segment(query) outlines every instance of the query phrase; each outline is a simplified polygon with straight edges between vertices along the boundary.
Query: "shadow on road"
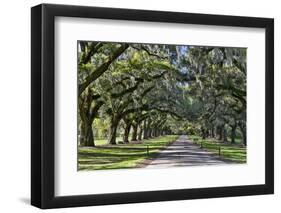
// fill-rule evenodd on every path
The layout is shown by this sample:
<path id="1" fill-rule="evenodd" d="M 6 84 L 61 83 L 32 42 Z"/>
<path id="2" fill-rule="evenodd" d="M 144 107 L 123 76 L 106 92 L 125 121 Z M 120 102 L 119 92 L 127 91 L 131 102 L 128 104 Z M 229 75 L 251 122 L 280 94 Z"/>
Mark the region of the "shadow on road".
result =
<path id="1" fill-rule="evenodd" d="M 176 141 L 171 145 L 161 152 L 157 157 L 157 158 L 149 162 L 146 168 L 163 168 L 167 167 L 186 166 L 209 165 L 227 164 L 231 162 L 228 162 L 223 160 L 211 153 L 207 151 L 200 149 L 200 147 L 194 144 L 188 140 L 187 136 L 183 135 Z"/>

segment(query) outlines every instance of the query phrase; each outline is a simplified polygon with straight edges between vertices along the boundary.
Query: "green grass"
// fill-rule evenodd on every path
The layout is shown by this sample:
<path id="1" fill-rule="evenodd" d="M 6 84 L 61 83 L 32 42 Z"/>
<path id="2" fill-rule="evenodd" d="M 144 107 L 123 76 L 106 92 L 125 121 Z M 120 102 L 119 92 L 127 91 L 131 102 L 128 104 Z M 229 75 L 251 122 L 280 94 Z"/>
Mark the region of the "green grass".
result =
<path id="1" fill-rule="evenodd" d="M 95 141 L 94 141 L 96 146 L 99 146 L 106 145 L 108 142 L 106 138 L 102 139 L 95 139 Z M 119 142 L 117 141 L 122 141 L 122 137 L 117 137 L 116 140 L 117 144 Z"/>
<path id="2" fill-rule="evenodd" d="M 142 143 L 136 144 L 129 144 L 109 145 L 105 145 L 104 141 L 99 141 L 96 147 L 88 148 L 78 147 L 78 170 L 92 170 L 111 169 L 132 168 L 141 167 L 146 159 L 149 159 L 154 157 L 164 148 L 172 142 L 176 140 L 179 137 L 174 135 L 170 135 L 168 136 L 164 136 L 147 140 L 143 140 Z M 147 145 L 149 148 L 149 155 L 147 155 Z"/>
<path id="3" fill-rule="evenodd" d="M 215 154 L 218 154 L 219 146 L 221 149 L 221 153 L 220 157 L 224 159 L 234 161 L 240 163 L 246 163 L 246 158 L 247 152 L 246 147 L 245 147 L 240 143 L 241 144 L 234 143 L 236 144 L 224 143 L 217 141 L 219 140 L 213 139 L 204 139 L 206 140 L 201 139 L 201 137 L 194 135 L 190 135 L 189 138 L 190 139 L 196 144 L 201 146 L 201 142 L 202 143 L 203 149 L 207 150 Z"/>

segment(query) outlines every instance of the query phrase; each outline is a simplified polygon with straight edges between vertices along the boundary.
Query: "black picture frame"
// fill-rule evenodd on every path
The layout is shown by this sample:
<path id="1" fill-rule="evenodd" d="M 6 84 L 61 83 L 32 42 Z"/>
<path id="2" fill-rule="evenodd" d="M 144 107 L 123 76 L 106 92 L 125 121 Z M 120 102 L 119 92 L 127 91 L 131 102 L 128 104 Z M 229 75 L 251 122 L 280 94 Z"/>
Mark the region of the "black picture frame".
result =
<path id="1" fill-rule="evenodd" d="M 31 204 L 37 207 L 45 209 L 52 208 L 115 204 L 147 202 L 220 197 L 271 194 L 274 192 L 274 20 L 269 18 L 262 18 L 231 16 L 201 14 L 170 12 L 107 8 L 97 7 L 74 6 L 46 4 L 42 4 L 31 8 L 31 125 Z M 54 159 L 55 139 L 54 135 L 55 129 L 55 107 L 54 62 L 55 58 L 54 35 L 54 21 L 57 16 L 69 17 L 92 18 L 154 22 L 208 25 L 245 27 L 256 28 L 264 28 L 266 33 L 265 64 L 266 113 L 265 144 L 265 184 L 257 185 L 235 186 L 231 186 L 207 188 L 152 191 L 123 193 L 101 194 L 64 196 L 57 197 L 54 195 L 55 183 Z"/>

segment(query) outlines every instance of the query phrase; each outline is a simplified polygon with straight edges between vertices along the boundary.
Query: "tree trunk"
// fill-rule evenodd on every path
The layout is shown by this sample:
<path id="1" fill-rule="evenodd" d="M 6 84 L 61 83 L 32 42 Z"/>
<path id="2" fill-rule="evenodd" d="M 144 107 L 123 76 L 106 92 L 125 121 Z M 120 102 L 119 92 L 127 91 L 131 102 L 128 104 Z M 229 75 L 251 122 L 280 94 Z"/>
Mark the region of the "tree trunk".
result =
<path id="1" fill-rule="evenodd" d="M 149 117 L 147 124 L 146 129 L 147 127 L 147 138 L 151 138 L 152 136 L 151 122 L 151 120 Z"/>
<path id="2" fill-rule="evenodd" d="M 129 124 L 126 124 L 124 132 L 124 136 L 123 139 L 124 143 L 129 143 L 129 135 L 131 127 L 131 123 L 127 123 Z"/>
<path id="3" fill-rule="evenodd" d="M 236 133 L 236 128 L 237 126 L 235 122 L 235 125 L 231 126 L 232 130 L 231 128 L 231 143 L 234 144 L 235 143 Z"/>
<path id="4" fill-rule="evenodd" d="M 228 142 L 227 133 L 227 131 L 225 127 L 223 129 L 223 142 L 226 143 Z"/>
<path id="5" fill-rule="evenodd" d="M 153 137 L 155 137 L 155 129 L 153 127 L 151 135 Z"/>
<path id="6" fill-rule="evenodd" d="M 85 146 L 95 146 L 94 140 L 92 127 L 89 125 L 89 128 L 88 126 L 86 136 L 85 140 L 86 138 L 85 142 Z"/>
<path id="7" fill-rule="evenodd" d="M 133 130 L 131 141 L 136 141 L 137 139 L 137 135 L 138 125 L 136 124 L 132 124 Z"/>
<path id="8" fill-rule="evenodd" d="M 246 126 L 244 125 L 240 122 L 239 123 L 239 127 L 241 131 L 242 135 L 243 144 L 246 146 L 247 146 L 247 141 L 246 130 Z"/>
<path id="9" fill-rule="evenodd" d="M 155 129 L 155 137 L 158 137 L 158 129 Z"/>
<path id="10" fill-rule="evenodd" d="M 141 141 L 142 139 L 143 128 L 140 127 L 139 130 L 138 137 L 138 141 Z"/>
<path id="11" fill-rule="evenodd" d="M 81 122 L 80 139 L 80 145 L 83 146 L 95 146 L 94 139 L 93 135 L 92 124 L 91 120 L 88 119 L 92 119 L 87 117 L 87 113 L 84 111 L 82 112 L 80 111 Z M 83 112 L 83 116 L 81 116 L 81 115 Z"/>
<path id="12" fill-rule="evenodd" d="M 79 132 L 79 138 L 78 136 L 79 140 L 79 144 L 82 146 L 84 146 L 85 142 L 85 140 L 84 139 L 86 134 L 85 133 L 85 128 L 84 127 L 85 125 L 82 119 L 81 120 L 79 127 L 80 127 Z"/>
<path id="13" fill-rule="evenodd" d="M 221 125 L 219 128 L 218 126 L 219 138 L 218 140 L 222 141 L 223 139 L 223 128 Z"/>
<path id="14" fill-rule="evenodd" d="M 211 137 L 214 138 L 215 138 L 215 135 L 214 126 L 212 126 L 211 133 Z"/>
<path id="15" fill-rule="evenodd" d="M 209 138 L 210 136 L 210 130 L 208 128 L 206 131 L 206 137 Z"/>
<path id="16" fill-rule="evenodd" d="M 204 128 L 201 128 L 202 136 L 203 141 L 205 138 L 206 140 L 206 132 Z"/>
<path id="17" fill-rule="evenodd" d="M 100 108 L 104 103 L 103 101 L 97 101 L 95 102 L 95 106 L 91 110 L 91 105 L 93 101 L 93 98 L 89 91 L 87 91 L 87 96 L 83 99 L 79 96 L 78 102 L 79 110 L 79 114 L 81 119 L 80 140 L 80 144 L 83 146 L 95 146 L 94 140 L 94 136 L 92 126 L 92 124 Z"/>
<path id="18" fill-rule="evenodd" d="M 147 138 L 151 138 L 152 136 L 152 131 L 149 127 L 147 130 Z"/>
<path id="19" fill-rule="evenodd" d="M 148 133 L 147 122 L 145 118 L 144 122 L 143 135 L 143 139 L 148 139 Z"/>
<path id="20" fill-rule="evenodd" d="M 109 134 L 108 143 L 112 145 L 116 145 L 117 144 L 116 142 L 116 138 L 117 130 L 120 119 L 116 118 L 113 118 L 111 121 Z"/>
<path id="21" fill-rule="evenodd" d="M 161 136 L 160 135 L 160 130 L 158 129 L 157 128 L 156 133 L 157 137 Z"/>

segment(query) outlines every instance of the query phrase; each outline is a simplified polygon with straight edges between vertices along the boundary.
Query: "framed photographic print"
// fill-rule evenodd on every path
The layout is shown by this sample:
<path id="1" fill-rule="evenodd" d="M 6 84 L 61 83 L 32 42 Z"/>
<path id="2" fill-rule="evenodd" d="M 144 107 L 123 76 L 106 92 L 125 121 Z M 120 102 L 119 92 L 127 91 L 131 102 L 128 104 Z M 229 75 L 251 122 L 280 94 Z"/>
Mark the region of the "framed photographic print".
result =
<path id="1" fill-rule="evenodd" d="M 123 9 L 43 4 L 31 8 L 32 65 L 31 70 L 32 107 L 31 172 L 31 204 L 41 208 L 51 208 L 144 202 L 266 194 L 271 194 L 274 190 L 274 33 L 274 19 L 262 18 Z"/>

